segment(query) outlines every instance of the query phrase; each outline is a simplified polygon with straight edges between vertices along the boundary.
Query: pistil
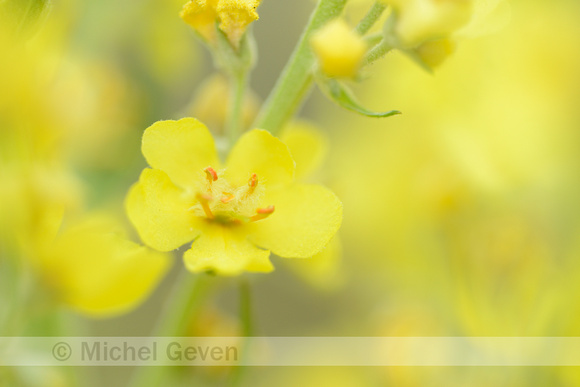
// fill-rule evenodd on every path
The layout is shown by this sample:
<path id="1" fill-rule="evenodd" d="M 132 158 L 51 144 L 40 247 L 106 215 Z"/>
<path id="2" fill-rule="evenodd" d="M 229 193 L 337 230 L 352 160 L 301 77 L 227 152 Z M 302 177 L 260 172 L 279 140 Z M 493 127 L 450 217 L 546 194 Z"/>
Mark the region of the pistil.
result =
<path id="1" fill-rule="evenodd" d="M 214 199 L 209 195 L 205 194 L 198 194 L 197 197 L 203 210 L 205 214 L 208 219 L 214 219 L 214 216 L 208 203 Z"/>

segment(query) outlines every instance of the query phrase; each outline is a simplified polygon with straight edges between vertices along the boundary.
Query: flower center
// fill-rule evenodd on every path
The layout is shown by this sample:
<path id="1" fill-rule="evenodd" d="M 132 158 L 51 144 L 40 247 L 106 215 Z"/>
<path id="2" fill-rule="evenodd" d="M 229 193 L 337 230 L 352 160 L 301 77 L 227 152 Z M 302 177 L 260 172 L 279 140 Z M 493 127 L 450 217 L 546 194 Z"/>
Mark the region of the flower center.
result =
<path id="1" fill-rule="evenodd" d="M 202 217 L 210 221 L 226 224 L 242 224 L 261 220 L 266 218 L 274 212 L 275 208 L 273 205 L 262 207 L 261 205 L 265 190 L 264 184 L 261 184 L 258 175 L 253 172 L 249 178 L 247 184 L 237 187 L 230 184 L 224 175 L 224 171 L 217 171 L 210 166 L 203 170 L 203 175 L 200 176 L 193 206 L 189 209 L 197 216 Z"/>

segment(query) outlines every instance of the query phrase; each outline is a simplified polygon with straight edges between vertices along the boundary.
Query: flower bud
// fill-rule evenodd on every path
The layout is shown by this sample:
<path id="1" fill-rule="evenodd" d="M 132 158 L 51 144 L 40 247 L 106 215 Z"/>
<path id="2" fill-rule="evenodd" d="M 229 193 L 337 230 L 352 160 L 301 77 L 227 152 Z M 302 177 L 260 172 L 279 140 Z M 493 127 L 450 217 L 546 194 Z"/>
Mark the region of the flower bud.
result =
<path id="1" fill-rule="evenodd" d="M 352 78 L 356 76 L 360 67 L 363 58 L 367 50 L 367 46 L 363 39 L 357 34 L 342 20 L 336 20 L 329 23 L 316 33 L 311 40 L 312 47 L 318 59 L 321 69 L 327 76 L 335 78 Z"/>
<path id="2" fill-rule="evenodd" d="M 393 6 L 395 17 L 394 32 L 400 42 L 403 46 L 408 48 L 417 46 L 427 41 L 447 38 L 461 27 L 468 23 L 472 16 L 473 6 L 473 0 L 390 0 L 387 2 Z"/>
<path id="3" fill-rule="evenodd" d="M 450 39 L 442 39 L 438 40 L 430 41 L 424 43 L 417 47 L 415 51 L 418 56 L 424 64 L 433 69 L 440 65 L 455 51 L 456 43 Z"/>

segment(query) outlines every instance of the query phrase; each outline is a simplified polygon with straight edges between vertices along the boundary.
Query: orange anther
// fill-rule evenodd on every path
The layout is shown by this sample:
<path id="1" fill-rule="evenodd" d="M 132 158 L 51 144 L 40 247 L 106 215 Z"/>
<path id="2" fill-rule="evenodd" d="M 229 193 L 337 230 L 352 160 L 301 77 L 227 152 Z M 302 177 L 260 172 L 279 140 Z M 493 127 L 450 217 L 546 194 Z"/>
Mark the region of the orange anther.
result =
<path id="1" fill-rule="evenodd" d="M 248 184 L 252 191 L 257 187 L 258 183 L 258 178 L 256 173 L 253 173 L 250 178 L 248 182 Z"/>
<path id="2" fill-rule="evenodd" d="M 273 205 L 271 205 L 265 208 L 258 208 L 257 211 L 258 214 L 270 214 L 274 212 L 275 208 Z"/>
<path id="3" fill-rule="evenodd" d="M 224 192 L 222 192 L 223 195 L 221 199 L 220 199 L 222 203 L 226 204 L 232 201 L 235 197 L 232 193 Z"/>
<path id="4" fill-rule="evenodd" d="M 250 218 L 251 221 L 256 221 L 264 219 L 271 215 L 274 211 L 275 209 L 276 208 L 272 205 L 265 208 L 258 208 L 256 211 L 256 215 L 255 215 Z"/>
<path id="5" fill-rule="evenodd" d="M 218 178 L 217 172 L 211 167 L 207 167 L 204 171 L 205 171 L 207 178 L 210 183 L 213 181 L 216 181 Z"/>

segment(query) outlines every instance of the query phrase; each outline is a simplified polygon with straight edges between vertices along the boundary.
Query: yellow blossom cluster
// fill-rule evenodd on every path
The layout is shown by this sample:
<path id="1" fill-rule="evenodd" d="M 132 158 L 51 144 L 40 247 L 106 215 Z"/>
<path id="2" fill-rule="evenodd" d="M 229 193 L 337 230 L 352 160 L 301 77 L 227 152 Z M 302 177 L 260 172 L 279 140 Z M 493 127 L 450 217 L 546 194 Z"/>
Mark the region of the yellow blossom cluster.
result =
<path id="1" fill-rule="evenodd" d="M 191 26 L 207 41 L 214 44 L 217 38 L 216 22 L 220 31 L 226 34 L 231 44 L 237 48 L 249 24 L 258 19 L 259 17 L 256 10 L 262 0 L 191 0 L 185 4 L 181 12 L 182 19 Z"/>

